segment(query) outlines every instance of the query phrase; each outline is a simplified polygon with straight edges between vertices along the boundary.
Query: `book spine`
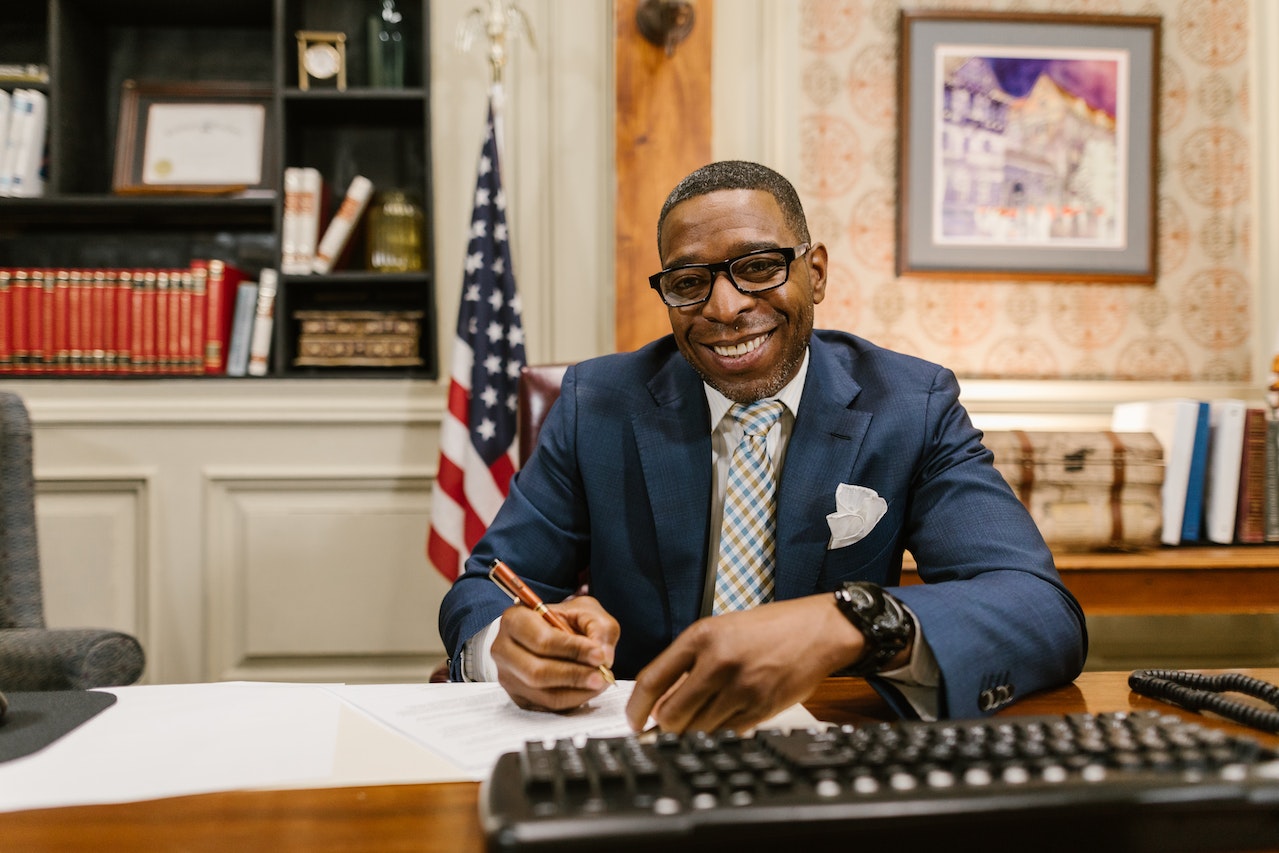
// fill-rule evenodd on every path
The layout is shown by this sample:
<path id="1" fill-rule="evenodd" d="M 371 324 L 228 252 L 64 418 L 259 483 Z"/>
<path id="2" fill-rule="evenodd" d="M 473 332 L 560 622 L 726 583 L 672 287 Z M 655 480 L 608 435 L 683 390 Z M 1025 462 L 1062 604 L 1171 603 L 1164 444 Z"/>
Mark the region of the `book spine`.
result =
<path id="1" fill-rule="evenodd" d="M 236 296 L 236 288 L 245 277 L 244 271 L 220 259 L 207 260 L 206 301 L 205 348 L 204 373 L 212 375 L 222 375 L 226 373 L 226 360 Z"/>
<path id="2" fill-rule="evenodd" d="M 268 373 L 271 344 L 273 329 L 274 305 L 278 281 L 278 275 L 276 270 L 268 268 L 262 270 L 259 279 L 259 286 L 252 334 L 249 349 L 248 374 L 254 376 L 264 376 Z"/>
<path id="3" fill-rule="evenodd" d="M 29 270 L 24 268 L 14 269 L 11 277 L 10 298 L 13 307 L 11 327 L 12 356 L 11 361 L 14 372 L 25 373 L 29 367 L 29 298 L 31 287 Z"/>
<path id="4" fill-rule="evenodd" d="M 1267 431 L 1265 410 L 1250 407 L 1245 414 L 1244 445 L 1241 467 L 1236 525 L 1236 542 L 1243 544 L 1257 544 L 1265 541 L 1265 449 Z"/>
<path id="5" fill-rule="evenodd" d="M 154 282 L 152 290 L 152 298 L 154 305 L 150 318 L 153 326 L 152 333 L 154 344 L 153 372 L 164 374 L 170 373 L 172 366 L 172 333 L 169 322 L 170 316 L 169 307 L 171 300 L 170 272 L 162 269 L 151 272 L 149 280 Z"/>
<path id="6" fill-rule="evenodd" d="M 1266 543 L 1279 542 L 1279 421 L 1272 418 L 1266 421 L 1267 434 L 1265 455 L 1266 463 L 1265 488 L 1265 520 L 1264 527 Z"/>
<path id="7" fill-rule="evenodd" d="M 57 270 L 54 288 L 53 329 L 52 335 L 54 360 L 58 372 L 78 372 L 83 369 L 83 354 L 80 348 L 82 335 L 79 325 L 78 303 L 83 297 L 81 290 L 81 274 L 79 270 Z"/>
<path id="8" fill-rule="evenodd" d="M 310 167 L 290 167 L 285 170 L 284 183 L 284 207 L 281 228 L 281 241 L 282 251 L 280 272 L 287 274 L 307 274 L 311 273 L 319 238 L 320 219 L 322 204 L 323 180 L 318 170 Z"/>
<path id="9" fill-rule="evenodd" d="M 318 245 L 313 265 L 313 271 L 322 274 L 330 272 L 348 244 L 358 222 L 367 207 L 373 191 L 373 185 L 367 178 L 357 175 L 352 181 L 338 210 L 328 225 Z"/>
<path id="10" fill-rule="evenodd" d="M 192 374 L 201 374 L 205 372 L 205 361 L 207 310 L 207 265 L 197 265 L 193 264 L 191 268 L 191 290 L 192 294 L 191 305 L 191 342 L 192 346 L 191 369 Z"/>
<path id="11" fill-rule="evenodd" d="M 11 299 L 10 283 L 12 275 L 12 270 L 8 268 L 0 268 L 0 371 L 7 372 L 12 371 L 12 339 L 13 307 Z"/>
<path id="12" fill-rule="evenodd" d="M 107 273 L 102 270 L 96 270 L 87 275 L 88 299 L 91 307 L 90 330 L 90 351 L 87 358 L 87 370 L 98 374 L 109 369 L 110 360 L 108 354 L 113 346 L 114 326 L 114 308 L 110 301 L 110 293 L 107 282 Z"/>
<path id="13" fill-rule="evenodd" d="M 133 304 L 134 300 L 132 271 L 125 269 L 115 270 L 114 279 L 115 283 L 113 293 L 116 319 L 115 328 L 115 374 L 125 374 L 132 372 L 133 344 Z"/>
<path id="14" fill-rule="evenodd" d="M 175 312 L 171 319 L 177 330 L 177 362 L 175 366 L 176 371 L 182 374 L 194 373 L 193 356 L 192 329 L 193 273 L 187 268 L 186 270 L 175 270 L 173 274 L 178 284 L 176 294 Z"/>
<path id="15" fill-rule="evenodd" d="M 29 342 L 30 360 L 32 372 L 47 372 L 46 357 L 45 353 L 51 337 L 51 327 L 46 331 L 46 318 L 52 319 L 52 284 L 50 280 L 46 289 L 46 269 L 32 269 L 31 274 L 32 287 L 29 303 Z"/>
<path id="16" fill-rule="evenodd" d="M 226 375 L 238 377 L 246 375 L 249 357 L 249 349 L 256 308 L 258 285 L 253 282 L 243 282 L 238 286 L 235 304 L 235 311 L 228 353 Z"/>

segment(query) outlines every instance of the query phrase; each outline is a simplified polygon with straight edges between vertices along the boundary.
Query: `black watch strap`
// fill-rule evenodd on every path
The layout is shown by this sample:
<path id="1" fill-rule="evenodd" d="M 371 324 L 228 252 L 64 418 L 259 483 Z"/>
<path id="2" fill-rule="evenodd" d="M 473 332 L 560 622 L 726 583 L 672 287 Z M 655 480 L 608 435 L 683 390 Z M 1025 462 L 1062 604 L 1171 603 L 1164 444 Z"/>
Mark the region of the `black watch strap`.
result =
<path id="1" fill-rule="evenodd" d="M 890 661 L 909 645 L 914 635 L 914 621 L 901 603 L 876 584 L 867 582 L 846 582 L 834 592 L 835 602 L 841 612 L 864 636 L 866 650 L 857 662 L 837 674 L 863 677 L 880 672 Z"/>

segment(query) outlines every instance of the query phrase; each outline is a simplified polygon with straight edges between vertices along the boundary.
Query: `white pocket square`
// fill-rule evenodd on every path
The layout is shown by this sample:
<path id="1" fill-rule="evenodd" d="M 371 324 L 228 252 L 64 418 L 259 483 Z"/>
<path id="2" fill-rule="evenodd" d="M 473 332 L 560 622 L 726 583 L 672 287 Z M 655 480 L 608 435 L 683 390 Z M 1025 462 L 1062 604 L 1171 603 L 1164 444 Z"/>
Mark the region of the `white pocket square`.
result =
<path id="1" fill-rule="evenodd" d="M 828 550 L 843 548 L 860 540 L 870 532 L 886 512 L 887 503 L 874 489 L 848 484 L 840 484 L 836 492 L 836 512 L 826 515 L 831 532 Z"/>

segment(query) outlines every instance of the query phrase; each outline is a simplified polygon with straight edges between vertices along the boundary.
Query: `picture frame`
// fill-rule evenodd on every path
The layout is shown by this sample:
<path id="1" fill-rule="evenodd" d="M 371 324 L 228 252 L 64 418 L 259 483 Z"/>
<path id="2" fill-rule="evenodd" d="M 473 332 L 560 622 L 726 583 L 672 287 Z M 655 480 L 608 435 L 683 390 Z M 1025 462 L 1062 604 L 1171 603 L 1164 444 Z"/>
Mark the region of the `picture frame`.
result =
<path id="1" fill-rule="evenodd" d="M 150 83 L 127 80 L 122 85 L 112 189 L 118 194 L 231 194 L 253 190 L 268 190 L 274 187 L 277 175 L 274 146 L 270 144 L 274 126 L 274 99 L 270 85 L 239 81 Z"/>
<path id="2" fill-rule="evenodd" d="M 1161 18 L 1155 17 L 949 11 L 902 11 L 899 35 L 899 123 L 897 275 L 930 278 L 1154 283 L 1157 275 L 1157 159 Z"/>

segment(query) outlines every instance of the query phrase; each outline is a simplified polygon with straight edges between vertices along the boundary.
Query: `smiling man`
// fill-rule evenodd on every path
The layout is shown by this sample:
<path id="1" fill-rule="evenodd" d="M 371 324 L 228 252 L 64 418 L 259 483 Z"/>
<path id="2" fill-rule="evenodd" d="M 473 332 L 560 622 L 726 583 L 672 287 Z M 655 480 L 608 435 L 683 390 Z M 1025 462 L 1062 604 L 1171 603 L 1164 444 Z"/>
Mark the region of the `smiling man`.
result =
<path id="1" fill-rule="evenodd" d="M 648 280 L 668 312 L 672 333 L 637 351 L 588 360 L 569 369 L 535 451 L 441 607 L 440 624 L 455 680 L 498 680 L 521 707 L 559 710 L 577 707 L 608 687 L 599 666 L 636 681 L 627 716 L 638 729 L 651 715 L 667 730 L 745 728 L 807 697 L 822 679 L 837 672 L 865 676 L 903 716 L 966 717 L 991 712 L 1030 692 L 1070 681 L 1081 671 L 1087 647 L 1083 614 L 1060 580 L 1037 527 L 997 471 L 961 403 L 956 378 L 945 368 L 883 349 L 845 332 L 813 331 L 814 308 L 829 287 L 827 249 L 810 237 L 799 197 L 787 179 L 758 163 L 728 161 L 709 164 L 685 178 L 670 194 L 658 222 L 658 246 L 664 268 Z M 560 632 L 527 607 L 514 607 L 486 575 L 495 557 L 509 564 L 574 630 Z M 906 550 L 914 556 L 923 585 L 898 586 Z M 590 569 L 590 595 L 574 595 L 580 572 Z"/>

